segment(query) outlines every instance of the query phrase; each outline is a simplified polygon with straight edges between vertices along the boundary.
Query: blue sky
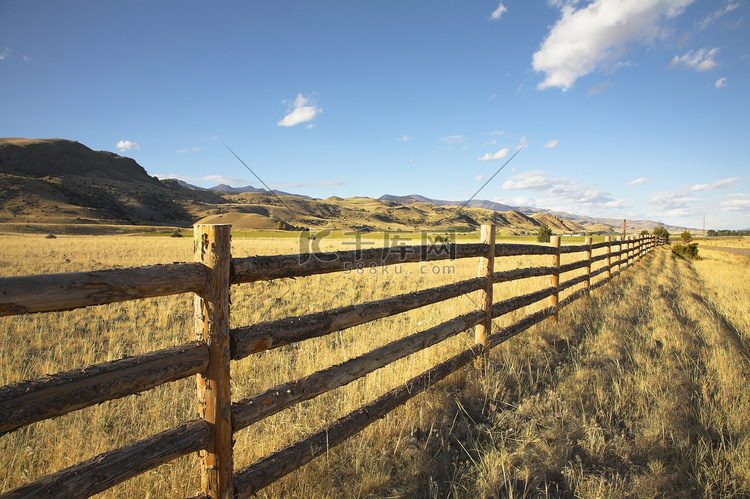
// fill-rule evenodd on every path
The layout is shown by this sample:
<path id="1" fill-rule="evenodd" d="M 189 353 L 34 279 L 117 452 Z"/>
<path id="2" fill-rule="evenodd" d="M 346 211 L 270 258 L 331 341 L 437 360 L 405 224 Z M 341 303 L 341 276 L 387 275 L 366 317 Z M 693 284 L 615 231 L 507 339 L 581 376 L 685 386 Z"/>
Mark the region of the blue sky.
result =
<path id="1" fill-rule="evenodd" d="M 220 183 L 236 185 L 260 184 L 223 145 L 231 147 L 270 187 L 320 198 L 418 194 L 439 199 L 468 199 L 522 146 L 520 153 L 478 194 L 477 198 L 601 217 L 647 219 L 689 227 L 721 228 L 750 228 L 750 1 L 744 0 L 508 0 L 199 2 L 195 1 L 0 1 L 0 137 L 71 138 L 97 150 L 110 150 L 135 159 L 152 175 L 176 177 L 206 187 Z"/>

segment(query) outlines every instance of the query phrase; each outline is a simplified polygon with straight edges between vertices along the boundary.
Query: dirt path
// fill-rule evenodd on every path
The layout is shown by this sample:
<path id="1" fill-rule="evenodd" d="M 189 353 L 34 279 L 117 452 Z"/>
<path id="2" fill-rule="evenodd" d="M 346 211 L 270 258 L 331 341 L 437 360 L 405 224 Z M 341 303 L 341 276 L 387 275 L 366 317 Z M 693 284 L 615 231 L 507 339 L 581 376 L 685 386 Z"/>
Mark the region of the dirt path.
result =
<path id="1" fill-rule="evenodd" d="M 725 247 L 703 246 L 699 246 L 699 250 L 716 250 L 728 252 L 744 256 L 750 257 L 750 248 L 739 248 Z"/>

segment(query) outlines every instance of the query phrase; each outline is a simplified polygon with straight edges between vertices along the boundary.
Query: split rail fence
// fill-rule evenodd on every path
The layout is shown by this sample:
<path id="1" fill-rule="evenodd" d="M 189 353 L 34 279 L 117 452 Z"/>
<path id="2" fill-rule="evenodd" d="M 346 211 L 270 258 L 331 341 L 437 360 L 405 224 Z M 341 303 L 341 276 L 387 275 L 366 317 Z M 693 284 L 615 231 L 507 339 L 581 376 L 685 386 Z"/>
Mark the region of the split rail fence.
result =
<path id="1" fill-rule="evenodd" d="M 196 340 L 178 346 L 0 387 L 0 434 L 109 400 L 134 394 L 196 374 L 199 418 L 5 492 L 0 498 L 88 497 L 181 456 L 199 451 L 202 460 L 201 497 L 217 498 L 249 496 L 349 438 L 427 388 L 473 361 L 481 368 L 490 348 L 546 319 L 556 322 L 559 309 L 606 282 L 664 241 L 651 235 L 593 243 L 589 237 L 583 245 L 560 245 L 560 237 L 553 237 L 551 245 L 519 244 L 495 244 L 495 226 L 482 226 L 480 244 L 433 244 L 308 254 L 233 258 L 230 251 L 230 225 L 200 225 L 194 226 L 195 262 L 134 268 L 0 278 L 0 316 L 68 310 L 82 307 L 182 293 L 194 293 Z M 344 271 L 351 268 L 466 258 L 479 258 L 479 277 L 428 289 L 312 314 L 230 328 L 230 285 Z M 392 342 L 363 355 L 243 400 L 232 401 L 230 390 L 230 362 L 283 345 L 321 336 L 473 292 L 478 292 L 479 309 Z M 440 342 L 475 326 L 475 345 L 438 364 L 302 440 L 235 472 L 233 465 L 233 433 L 297 403 L 335 389 L 391 363 Z M 492 299 L 493 284 L 547 275 L 551 284 L 545 289 L 497 302 Z M 550 255 L 552 265 L 495 272 L 494 258 L 523 255 Z M 546 299 L 549 306 L 493 333 L 492 319 Z M 584 253 L 582 260 L 561 264 L 561 254 Z M 562 274 L 584 268 L 582 275 L 560 282 Z M 559 301 L 560 292 L 581 284 L 578 289 Z M 592 264 L 600 260 L 604 264 L 592 272 Z M 602 248 L 605 253 L 592 257 L 592 251 Z"/>

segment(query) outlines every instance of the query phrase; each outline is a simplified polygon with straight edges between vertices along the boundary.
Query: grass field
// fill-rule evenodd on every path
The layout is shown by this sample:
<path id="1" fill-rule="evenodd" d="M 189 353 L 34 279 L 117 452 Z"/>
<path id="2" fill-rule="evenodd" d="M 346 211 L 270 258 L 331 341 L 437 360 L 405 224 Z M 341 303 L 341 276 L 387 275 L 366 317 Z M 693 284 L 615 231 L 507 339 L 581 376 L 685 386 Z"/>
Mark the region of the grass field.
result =
<path id="1" fill-rule="evenodd" d="M 262 497 L 547 497 L 742 496 L 750 493 L 750 413 L 747 300 L 750 271 L 749 259 L 707 250 L 695 264 L 673 259 L 661 248 L 596 292 L 562 311 L 558 325 L 545 323 L 493 350 L 487 373 L 463 370 L 312 463 L 258 494 Z M 193 340 L 191 297 L 186 295 L 115 304 L 75 311 L 0 318 L 0 385 Z M 189 378 L 136 396 L 106 403 L 0 436 L 2 491 L 196 417 L 195 381 Z M 476 276 L 476 258 L 432 266 L 405 263 L 396 271 L 357 272 L 239 285 L 232 290 L 232 326 L 307 313 L 430 287 Z M 342 361 L 475 308 L 474 296 L 465 296 L 317 339 L 249 357 L 232 365 L 234 400 Z M 236 434 L 235 465 L 237 469 L 311 432 L 473 343 L 473 332 L 467 332 L 330 393 L 281 412 Z M 193 239 L 131 236 L 80 237 L 0 236 L 0 276 L 192 261 Z M 179 459 L 105 492 L 100 497 L 188 497 L 198 490 L 199 460 L 195 455 Z M 232 255 L 292 253 L 300 250 L 299 238 L 242 237 L 234 236 Z M 548 277 L 495 285 L 495 301 L 547 286 Z M 549 256 L 498 259 L 496 270 L 549 264 Z M 351 249 L 351 238 L 319 240 L 322 250 Z M 499 327 L 546 304 L 494 321 Z M 373 244 L 382 244 L 382 235 L 372 235 Z"/>

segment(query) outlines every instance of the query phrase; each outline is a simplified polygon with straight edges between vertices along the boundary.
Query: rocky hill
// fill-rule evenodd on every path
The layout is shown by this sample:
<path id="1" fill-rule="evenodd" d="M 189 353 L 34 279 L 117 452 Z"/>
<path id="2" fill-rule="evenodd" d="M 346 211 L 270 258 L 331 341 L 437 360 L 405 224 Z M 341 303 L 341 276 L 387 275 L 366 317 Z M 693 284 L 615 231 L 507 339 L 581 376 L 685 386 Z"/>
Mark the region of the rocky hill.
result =
<path id="1" fill-rule="evenodd" d="M 187 225 L 227 202 L 223 197 L 212 192 L 187 189 L 172 180 L 163 181 L 151 176 L 134 160 L 106 151 L 94 151 L 77 142 L 59 139 L 0 139 L 0 222 L 91 223 L 106 223 Z"/>
<path id="2" fill-rule="evenodd" d="M 106 151 L 94 151 L 80 143 L 61 139 L 0 139 L 0 224 L 16 227 L 25 224 L 55 224 L 62 226 L 89 224 L 172 226 L 187 227 L 194 223 L 230 223 L 239 230 L 305 227 L 313 229 L 374 230 L 450 229 L 472 230 L 484 222 L 496 224 L 499 235 L 534 234 L 543 222 L 557 233 L 571 233 L 596 230 L 616 232 L 622 227 L 602 224 L 592 219 L 584 221 L 540 210 L 522 211 L 498 203 L 476 200 L 463 207 L 457 202 L 434 200 L 417 195 L 399 197 L 387 195 L 377 199 L 363 197 L 345 198 L 333 197 L 323 200 L 277 192 L 273 193 L 252 187 L 217 186 L 211 190 L 197 188 L 176 180 L 152 177 L 134 160 Z"/>

